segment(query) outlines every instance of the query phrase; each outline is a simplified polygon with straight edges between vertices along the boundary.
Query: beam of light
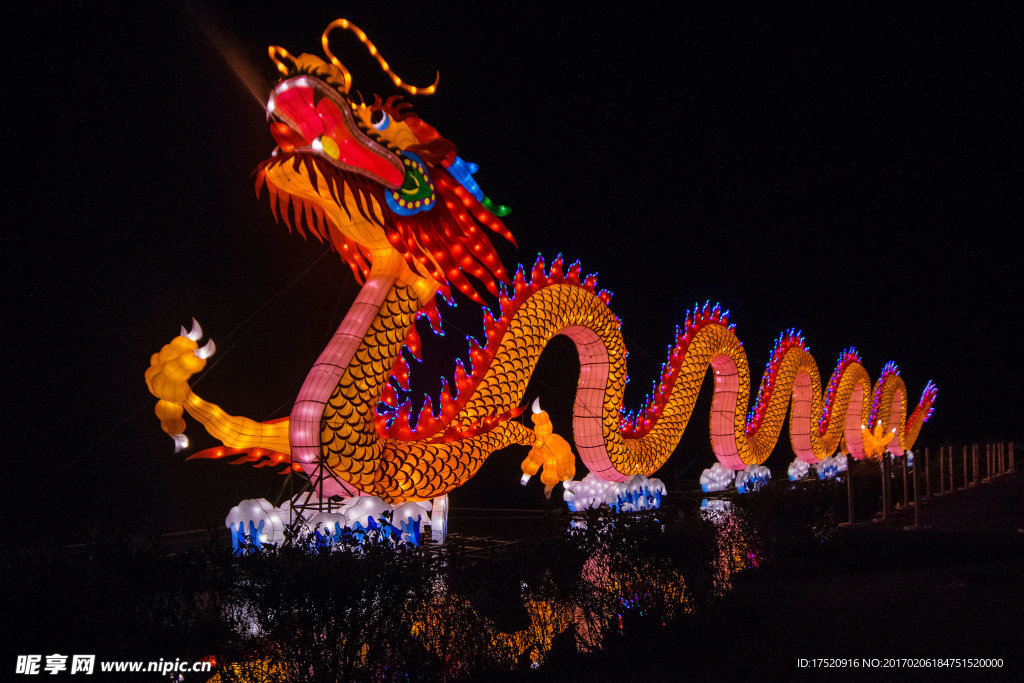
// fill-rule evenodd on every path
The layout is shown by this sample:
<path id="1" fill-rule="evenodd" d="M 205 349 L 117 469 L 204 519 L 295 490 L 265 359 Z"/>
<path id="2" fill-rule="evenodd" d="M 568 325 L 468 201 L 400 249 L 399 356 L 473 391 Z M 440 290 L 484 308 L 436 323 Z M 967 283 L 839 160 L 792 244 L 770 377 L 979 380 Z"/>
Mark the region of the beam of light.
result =
<path id="1" fill-rule="evenodd" d="M 260 71 L 255 68 L 242 50 L 237 47 L 228 36 L 226 36 L 211 13 L 205 9 L 190 5 L 188 11 L 192 19 L 209 42 L 222 57 L 241 83 L 255 100 L 261 110 L 265 108 L 266 94 L 269 90 L 269 86 L 260 75 Z"/>

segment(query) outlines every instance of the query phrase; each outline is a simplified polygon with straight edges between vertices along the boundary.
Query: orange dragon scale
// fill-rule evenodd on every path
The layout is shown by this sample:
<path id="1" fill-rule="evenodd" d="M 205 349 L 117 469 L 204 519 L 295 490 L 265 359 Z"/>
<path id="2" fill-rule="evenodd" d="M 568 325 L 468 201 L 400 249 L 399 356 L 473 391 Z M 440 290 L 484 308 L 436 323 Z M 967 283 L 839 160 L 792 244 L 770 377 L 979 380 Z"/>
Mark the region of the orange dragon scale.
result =
<path id="1" fill-rule="evenodd" d="M 573 340 L 581 362 L 571 439 L 586 468 L 603 480 L 619 482 L 655 473 L 669 458 L 689 422 L 702 384 L 709 375 L 714 387 L 710 420 L 710 442 L 721 465 L 734 471 L 763 463 L 778 442 L 788 411 L 789 437 L 798 458 L 814 464 L 842 449 L 858 458 L 877 456 L 882 433 L 885 448 L 898 455 L 912 447 L 935 402 L 936 389 L 930 382 L 914 407 L 894 363 L 887 364 L 874 384 L 855 349 L 843 350 L 831 375 L 824 379 L 800 332 L 788 331 L 777 340 L 752 400 L 750 363 L 726 311 L 706 303 L 687 312 L 652 392 L 639 410 L 625 411 L 626 354 L 618 318 L 609 307 L 610 297 L 577 263 L 539 260 L 528 270 L 505 271 L 491 239 L 514 240 L 502 219 L 509 209 L 491 201 L 475 182 L 476 166 L 460 157 L 456 145 L 416 115 L 400 95 L 366 102 L 353 94 L 351 75 L 328 47 L 331 30 L 351 31 L 368 48 L 398 87 L 410 95 L 432 94 L 438 85 L 411 86 L 393 73 L 363 32 L 340 19 L 323 34 L 326 59 L 271 46 L 270 55 L 281 74 L 266 103 L 275 150 L 256 170 L 256 194 L 267 197 L 274 217 L 290 229 L 328 244 L 352 270 L 362 289 L 344 319 L 309 372 L 287 417 L 266 423 L 232 415 L 191 391 L 189 378 L 203 368 L 212 347 L 199 348 L 200 330 L 185 331 L 154 356 L 145 377 L 163 428 L 183 448 L 186 412 L 224 445 L 191 457 L 239 456 L 233 461 L 290 471 L 327 472 L 324 495 L 375 495 L 392 504 L 436 498 L 467 482 L 493 452 L 514 444 L 532 447 L 522 467 L 527 477 L 539 473 L 546 488 L 575 476 L 570 444 L 552 432 L 544 411 L 535 410 L 531 427 L 520 418 L 526 386 L 547 343 L 558 334 Z M 483 303 L 485 295 L 498 303 L 484 313 L 485 340 L 471 342 L 467 364 L 459 363 L 437 399 L 412 411 L 407 356 L 420 354 L 417 318 L 439 325 L 435 298 L 457 295 Z"/>

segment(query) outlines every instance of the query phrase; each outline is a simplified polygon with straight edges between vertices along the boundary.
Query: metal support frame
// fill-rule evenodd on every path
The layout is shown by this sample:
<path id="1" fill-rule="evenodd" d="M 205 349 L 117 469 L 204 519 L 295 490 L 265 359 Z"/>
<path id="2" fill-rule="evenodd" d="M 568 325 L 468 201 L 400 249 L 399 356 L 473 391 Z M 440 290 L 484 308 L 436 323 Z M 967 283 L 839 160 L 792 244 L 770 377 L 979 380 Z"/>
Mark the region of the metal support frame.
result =
<path id="1" fill-rule="evenodd" d="M 312 473 L 301 473 L 304 480 L 298 491 L 294 493 L 294 486 L 293 473 L 298 480 L 301 476 L 293 469 L 287 477 L 278 496 L 279 500 L 275 504 L 278 508 L 284 501 L 283 496 L 287 486 L 290 504 L 289 509 L 289 516 L 287 527 L 290 531 L 296 531 L 305 518 L 310 517 L 309 512 L 334 512 L 340 508 L 340 504 L 324 498 L 323 493 L 325 480 L 334 480 L 340 484 L 344 484 L 325 463 L 324 459 L 319 459 Z M 310 501 L 315 493 L 316 501 Z"/>

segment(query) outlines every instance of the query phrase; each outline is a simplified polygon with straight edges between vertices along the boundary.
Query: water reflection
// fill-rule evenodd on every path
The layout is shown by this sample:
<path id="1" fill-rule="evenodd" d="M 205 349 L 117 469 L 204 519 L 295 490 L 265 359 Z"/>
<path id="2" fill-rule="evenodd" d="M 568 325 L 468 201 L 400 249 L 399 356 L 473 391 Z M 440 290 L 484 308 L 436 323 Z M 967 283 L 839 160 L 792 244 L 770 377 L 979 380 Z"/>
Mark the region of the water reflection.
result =
<path id="1" fill-rule="evenodd" d="M 747 526 L 735 513 L 730 500 L 721 498 L 704 498 L 701 503 L 701 517 L 715 525 L 716 558 L 714 566 L 715 595 L 722 595 L 732 589 L 732 577 L 739 571 L 759 566 L 761 562 L 761 555 L 756 547 L 754 535 Z"/>
<path id="2" fill-rule="evenodd" d="M 441 590 L 425 607 L 414 622 L 413 633 L 427 649 L 444 660 L 452 675 L 470 675 L 469 663 L 485 659 L 501 668 L 512 670 L 527 663 L 535 668 L 541 665 L 552 649 L 556 637 L 572 629 L 575 648 L 583 653 L 601 650 L 609 634 L 624 630 L 627 623 L 639 620 L 655 620 L 663 626 L 669 621 L 693 610 L 683 574 L 656 560 L 627 561 L 614 553 L 603 550 L 592 553 L 584 562 L 577 584 L 565 599 L 544 598 L 525 590 L 521 595 L 529 621 L 527 628 L 503 632 L 494 622 L 481 614 L 468 599 Z"/>
<path id="3" fill-rule="evenodd" d="M 368 621 L 391 620 L 391 632 L 402 627 L 411 646 L 429 655 L 444 677 L 477 679 L 491 671 L 541 667 L 558 646 L 586 654 L 608 648 L 610 640 L 621 636 L 641 637 L 697 611 L 710 597 L 730 591 L 735 573 L 759 565 L 761 558 L 755 538 L 726 498 L 703 500 L 700 517 L 680 515 L 676 523 L 664 524 L 650 513 L 588 517 L 586 527 L 573 530 L 544 553 L 538 552 L 509 561 L 503 568 L 533 577 L 534 584 L 513 584 L 508 599 L 487 592 L 497 585 L 492 564 L 478 564 L 456 570 L 448 561 L 430 566 L 423 590 L 408 592 L 404 602 L 393 603 L 387 616 L 374 607 L 380 597 L 394 591 L 401 579 L 384 580 L 366 605 Z M 286 629 L 262 612 L 256 617 L 247 606 L 236 614 L 238 625 L 248 638 L 276 641 Z M 353 645 L 353 661 L 358 670 L 374 670 L 374 656 L 365 644 Z M 517 615 L 504 621 L 493 613 L 495 603 L 518 605 Z M 313 632 L 338 626 L 337 622 L 315 621 Z M 485 595 L 490 598 L 490 612 L 482 608 Z M 270 648 L 281 657 L 288 648 Z M 339 641 L 348 649 L 348 636 Z"/>
<path id="4" fill-rule="evenodd" d="M 672 554 L 636 555 L 630 546 L 621 548 L 610 542 L 588 554 L 572 587 L 559 586 L 563 599 L 548 598 L 550 585 L 532 593 L 525 585 L 520 597 L 530 618 L 528 627 L 505 631 L 481 614 L 467 598 L 440 591 L 415 623 L 414 634 L 431 651 L 444 658 L 454 675 L 465 674 L 465 662 L 478 660 L 481 656 L 503 668 L 513 669 L 528 662 L 533 667 L 540 666 L 551 651 L 556 638 L 570 629 L 576 651 L 593 652 L 604 648 L 608 638 L 632 627 L 664 626 L 683 615 L 692 614 L 697 607 L 683 572 L 674 563 Z M 752 534 L 734 513 L 730 501 L 723 499 L 705 499 L 701 504 L 702 516 L 714 525 L 714 551 L 710 567 L 715 595 L 722 595 L 732 588 L 732 577 L 739 571 L 760 565 L 761 557 Z"/>

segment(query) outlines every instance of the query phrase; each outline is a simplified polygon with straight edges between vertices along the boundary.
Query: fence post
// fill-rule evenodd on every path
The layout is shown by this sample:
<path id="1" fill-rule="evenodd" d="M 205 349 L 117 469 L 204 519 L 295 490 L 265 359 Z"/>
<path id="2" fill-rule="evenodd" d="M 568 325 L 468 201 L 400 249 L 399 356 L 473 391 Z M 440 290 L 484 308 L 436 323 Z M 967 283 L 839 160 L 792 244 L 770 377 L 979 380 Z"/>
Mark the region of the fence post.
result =
<path id="1" fill-rule="evenodd" d="M 945 463 L 945 454 L 941 453 L 944 446 L 939 445 L 939 493 L 935 496 L 940 496 L 945 493 L 946 479 L 946 466 L 942 463 Z"/>
<path id="2" fill-rule="evenodd" d="M 944 466 L 944 447 L 940 445 L 939 454 L 939 489 L 936 495 L 940 496 L 944 494 L 945 479 Z"/>
<path id="3" fill-rule="evenodd" d="M 1014 473 L 1014 442 L 1010 441 L 1009 444 L 1009 471 Z"/>
<path id="4" fill-rule="evenodd" d="M 905 530 L 915 529 L 919 527 L 919 518 L 920 502 L 918 494 L 918 467 L 919 459 L 915 459 L 911 474 L 914 498 L 913 502 L 914 514 L 913 527 L 905 527 Z"/>
<path id="5" fill-rule="evenodd" d="M 971 486 L 976 488 L 978 484 L 978 444 L 973 444 L 971 450 L 972 454 L 972 458 L 973 480 Z"/>
<path id="6" fill-rule="evenodd" d="M 985 476 L 982 480 L 982 483 L 986 483 L 990 480 L 991 476 L 991 444 L 985 443 L 985 449 L 986 461 Z"/>
<path id="7" fill-rule="evenodd" d="M 963 459 L 963 469 L 964 475 L 962 488 L 966 490 L 969 486 L 968 463 L 968 448 L 964 444 L 962 453 Z"/>
<path id="8" fill-rule="evenodd" d="M 957 489 L 955 489 L 954 468 L 954 447 L 951 445 L 948 450 L 949 460 L 949 465 L 950 485 L 949 492 L 952 493 Z"/>

